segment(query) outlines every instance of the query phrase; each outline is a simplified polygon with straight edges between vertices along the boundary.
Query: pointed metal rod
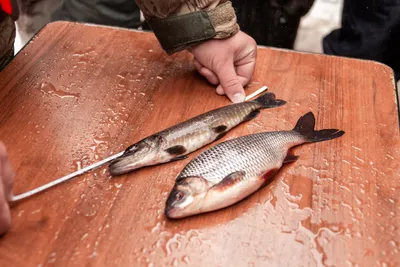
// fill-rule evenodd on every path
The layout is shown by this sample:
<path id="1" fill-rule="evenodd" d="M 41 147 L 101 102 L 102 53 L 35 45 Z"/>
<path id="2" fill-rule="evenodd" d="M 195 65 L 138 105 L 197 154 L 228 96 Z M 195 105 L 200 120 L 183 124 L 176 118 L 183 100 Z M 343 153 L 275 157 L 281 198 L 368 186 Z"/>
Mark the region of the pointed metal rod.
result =
<path id="1" fill-rule="evenodd" d="M 10 202 L 16 202 L 34 195 L 48 189 L 82 174 L 101 166 L 123 155 L 124 151 L 121 152 L 100 161 L 77 171 L 67 175 L 48 183 L 29 191 L 12 197 L 9 201 Z M 247 101 L 263 92 L 269 88 L 267 86 L 263 86 L 263 87 L 257 90 L 245 98 L 245 101 Z"/>
<path id="2" fill-rule="evenodd" d="M 267 90 L 268 90 L 268 87 L 266 86 L 264 86 L 262 87 L 246 97 L 245 100 L 246 101 L 247 101 L 262 93 Z"/>
<path id="3" fill-rule="evenodd" d="M 49 188 L 59 184 L 73 178 L 91 170 L 101 166 L 102 165 L 113 160 L 114 159 L 122 155 L 125 152 L 121 152 L 119 153 L 114 155 L 100 161 L 96 163 L 81 169 L 75 172 L 65 176 L 34 189 L 22 194 L 18 195 L 12 197 L 10 201 L 15 202 L 29 197 L 33 195 L 43 191 Z"/>

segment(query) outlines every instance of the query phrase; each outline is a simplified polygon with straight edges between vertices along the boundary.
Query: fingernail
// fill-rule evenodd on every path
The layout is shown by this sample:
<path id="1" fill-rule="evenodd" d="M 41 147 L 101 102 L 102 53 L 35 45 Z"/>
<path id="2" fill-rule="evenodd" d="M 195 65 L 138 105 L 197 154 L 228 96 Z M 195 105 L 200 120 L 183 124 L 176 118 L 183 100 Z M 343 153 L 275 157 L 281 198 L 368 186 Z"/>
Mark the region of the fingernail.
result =
<path id="1" fill-rule="evenodd" d="M 233 95 L 231 100 L 232 100 L 233 103 L 239 103 L 244 101 L 245 99 L 245 95 L 241 93 L 237 93 Z"/>

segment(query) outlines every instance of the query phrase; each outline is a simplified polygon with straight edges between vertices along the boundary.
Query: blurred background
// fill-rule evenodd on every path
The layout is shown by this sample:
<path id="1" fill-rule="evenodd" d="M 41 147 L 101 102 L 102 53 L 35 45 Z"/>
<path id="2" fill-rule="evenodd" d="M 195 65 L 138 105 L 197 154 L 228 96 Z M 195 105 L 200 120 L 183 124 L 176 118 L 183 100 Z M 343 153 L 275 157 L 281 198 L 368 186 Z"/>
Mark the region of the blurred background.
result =
<path id="1" fill-rule="evenodd" d="M 322 46 L 322 39 L 327 35 L 333 30 L 339 28 L 341 23 L 341 15 L 343 4 L 343 0 L 316 0 L 313 5 L 309 12 L 302 18 L 298 32 L 295 44 L 294 49 L 301 51 L 305 51 L 319 53 L 323 53 Z"/>
<path id="2" fill-rule="evenodd" d="M 322 38 L 334 29 L 339 28 L 340 24 L 342 4 L 343 0 L 318 0 L 314 1 L 304 1 L 306 6 L 305 11 L 305 16 L 294 14 L 295 20 L 298 16 L 300 22 L 299 26 L 292 26 L 293 30 L 287 30 L 291 25 L 281 31 L 285 37 L 270 37 L 275 34 L 272 29 L 260 29 L 265 32 L 270 31 L 269 40 L 263 40 L 265 45 L 289 48 L 304 51 L 322 53 Z M 57 18 L 51 18 L 62 6 L 62 0 L 21 0 L 20 10 L 21 14 L 16 26 L 17 30 L 15 46 L 15 54 L 29 41 L 29 39 L 47 23 L 53 20 L 59 19 L 66 20 L 80 20 L 100 24 L 108 24 L 118 26 L 126 22 L 111 21 L 107 18 L 103 17 L 103 21 L 89 16 L 85 17 L 75 18 L 70 15 L 57 14 Z M 250 14 L 252 11 L 250 5 L 254 7 L 254 1 L 233 0 L 235 7 L 238 11 L 238 19 L 241 20 L 242 27 L 255 28 L 253 24 L 260 23 L 256 20 L 249 22 L 250 19 L 245 20 L 246 16 L 240 14 Z M 282 15 L 278 22 L 285 28 L 285 25 L 290 24 L 290 18 L 284 18 Z M 288 31 L 297 31 L 297 35 L 292 39 Z M 135 28 L 143 27 L 142 23 L 139 25 L 131 25 Z M 130 19 L 135 19 L 140 20 L 137 14 Z M 276 12 L 269 17 L 273 18 L 280 12 Z M 119 0 L 115 0 L 120 4 L 124 1 Z M 275 43 L 270 39 L 277 39 Z M 139 12 L 133 9 L 132 13 Z M 289 40 L 284 40 L 287 35 Z M 63 9 L 72 10 L 69 7 Z M 282 30 L 277 27 L 276 31 Z M 269 6 L 265 8 L 273 9 Z M 296 33 L 291 33 L 292 37 Z M 131 5 L 128 9 L 132 10 Z M 89 2 L 93 0 L 85 0 Z M 274 25 L 273 21 L 270 25 Z"/>
<path id="3" fill-rule="evenodd" d="M 347 26 L 346 30 L 332 34 L 332 31 L 341 27 L 342 18 L 343 0 L 289 0 L 285 1 L 277 0 L 231 0 L 236 11 L 238 22 L 242 30 L 250 35 L 261 45 L 291 49 L 307 52 L 335 54 L 377 60 L 389 65 L 396 70 L 396 78 L 400 80 L 400 51 L 397 47 L 400 40 L 400 1 L 394 0 L 383 5 L 380 1 L 368 3 L 358 0 L 349 1 L 348 5 L 353 13 L 347 13 Z M 76 21 L 111 26 L 115 26 L 135 29 L 150 30 L 134 0 L 18 0 L 20 4 L 20 16 L 16 24 L 15 54 L 47 23 L 59 20 Z M 323 39 L 330 34 L 329 53 L 323 50 Z M 363 19 L 352 17 L 356 14 L 365 14 Z M 387 45 L 391 34 L 390 47 L 382 48 L 383 44 Z M 359 33 L 365 34 L 360 38 Z M 353 43 L 349 46 L 350 39 Z M 382 22 L 383 17 L 387 18 Z"/>

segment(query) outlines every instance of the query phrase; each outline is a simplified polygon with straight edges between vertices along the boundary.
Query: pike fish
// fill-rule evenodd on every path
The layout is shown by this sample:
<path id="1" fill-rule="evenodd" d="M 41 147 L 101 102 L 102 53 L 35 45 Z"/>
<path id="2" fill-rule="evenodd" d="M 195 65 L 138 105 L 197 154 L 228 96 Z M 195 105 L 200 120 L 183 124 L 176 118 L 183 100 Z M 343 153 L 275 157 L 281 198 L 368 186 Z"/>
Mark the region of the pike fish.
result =
<path id="1" fill-rule="evenodd" d="M 109 171 L 111 175 L 119 175 L 127 173 L 139 168 L 183 159 L 190 153 L 208 144 L 221 138 L 230 130 L 241 123 L 254 119 L 259 114 L 261 109 L 277 107 L 285 104 L 285 101 L 277 99 L 273 93 L 269 92 L 260 96 L 252 101 L 248 101 L 227 106 L 212 110 L 147 137 L 127 148 L 122 155 L 111 162 L 109 166 Z"/>
<path id="2" fill-rule="evenodd" d="M 345 133 L 336 129 L 314 130 L 315 122 L 315 116 L 310 112 L 300 118 L 293 130 L 287 131 L 263 132 L 240 137 L 223 142 L 203 152 L 188 163 L 178 176 L 166 202 L 165 212 L 166 218 L 176 219 L 207 212 L 218 210 L 234 204 L 249 196 L 268 183 L 268 182 L 285 163 L 296 161 L 298 157 L 288 153 L 291 148 L 306 143 L 320 142 L 337 138 Z"/>

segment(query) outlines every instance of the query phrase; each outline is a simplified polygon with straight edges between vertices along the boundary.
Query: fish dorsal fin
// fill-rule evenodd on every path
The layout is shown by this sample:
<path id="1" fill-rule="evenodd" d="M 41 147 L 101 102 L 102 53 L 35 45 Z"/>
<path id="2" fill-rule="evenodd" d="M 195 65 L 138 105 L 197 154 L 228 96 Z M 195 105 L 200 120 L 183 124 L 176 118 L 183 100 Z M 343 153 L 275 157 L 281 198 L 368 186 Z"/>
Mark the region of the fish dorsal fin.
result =
<path id="1" fill-rule="evenodd" d="M 218 183 L 213 186 L 215 188 L 219 189 L 223 189 L 241 181 L 244 177 L 246 173 L 244 172 L 246 171 L 237 171 L 230 174 L 224 178 Z"/>

